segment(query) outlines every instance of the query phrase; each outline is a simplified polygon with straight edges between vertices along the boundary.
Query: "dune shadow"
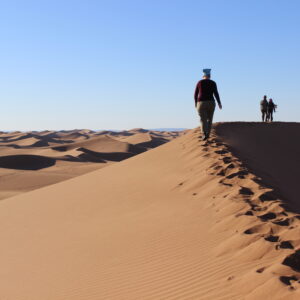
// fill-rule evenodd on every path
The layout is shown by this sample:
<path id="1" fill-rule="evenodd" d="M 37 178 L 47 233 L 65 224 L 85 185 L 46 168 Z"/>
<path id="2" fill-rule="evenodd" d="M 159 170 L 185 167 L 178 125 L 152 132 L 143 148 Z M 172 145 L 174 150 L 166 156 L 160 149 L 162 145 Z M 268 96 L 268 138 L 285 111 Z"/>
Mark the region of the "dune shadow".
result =
<path id="1" fill-rule="evenodd" d="M 144 142 L 136 144 L 136 146 L 142 147 L 145 148 L 154 148 L 164 144 L 169 141 L 163 138 L 156 138 L 152 140 L 147 142 Z"/>
<path id="2" fill-rule="evenodd" d="M 0 168 L 12 169 L 21 170 L 38 170 L 49 167 L 50 167 L 56 164 L 56 159 L 44 156 L 34 155 L 10 155 L 8 156 L 1 156 L 0 159 Z"/>
<path id="3" fill-rule="evenodd" d="M 55 146 L 50 148 L 55 151 L 64 152 L 68 150 L 69 149 L 68 146 Z"/>
<path id="4" fill-rule="evenodd" d="M 95 160 L 99 160 L 117 161 L 115 162 L 121 161 L 136 155 L 135 153 L 127 152 L 95 152 L 85 148 L 79 148 L 78 150 L 84 152 L 78 157 L 85 158 L 88 153 L 88 159 L 91 159 L 92 156 Z M 84 155 L 85 153 L 85 157 Z"/>
<path id="5" fill-rule="evenodd" d="M 106 163 L 106 162 L 103 158 L 95 156 L 95 155 L 88 153 L 83 153 L 81 154 L 77 157 L 77 159 L 78 161 L 83 162 L 87 162 L 102 163 Z"/>

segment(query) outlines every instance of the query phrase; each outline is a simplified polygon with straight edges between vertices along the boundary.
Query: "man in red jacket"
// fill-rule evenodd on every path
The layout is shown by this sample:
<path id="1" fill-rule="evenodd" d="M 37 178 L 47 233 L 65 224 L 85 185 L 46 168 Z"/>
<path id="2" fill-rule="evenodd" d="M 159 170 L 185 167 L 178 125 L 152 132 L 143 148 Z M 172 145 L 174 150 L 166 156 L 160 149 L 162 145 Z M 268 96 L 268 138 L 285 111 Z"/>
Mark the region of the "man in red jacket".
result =
<path id="1" fill-rule="evenodd" d="M 200 117 L 201 128 L 203 135 L 203 140 L 207 140 L 209 138 L 211 129 L 212 123 L 215 107 L 215 98 L 217 102 L 220 109 L 222 109 L 222 106 L 216 84 L 213 80 L 210 79 L 211 69 L 203 69 L 203 79 L 197 83 L 194 95 L 195 105 L 196 108 Z"/>

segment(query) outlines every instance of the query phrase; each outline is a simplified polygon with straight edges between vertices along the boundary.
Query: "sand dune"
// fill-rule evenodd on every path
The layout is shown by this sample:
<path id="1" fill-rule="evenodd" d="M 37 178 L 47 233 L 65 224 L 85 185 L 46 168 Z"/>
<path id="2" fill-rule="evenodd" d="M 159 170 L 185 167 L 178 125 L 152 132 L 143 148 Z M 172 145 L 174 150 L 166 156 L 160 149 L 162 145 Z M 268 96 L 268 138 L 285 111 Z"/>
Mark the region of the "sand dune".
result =
<path id="1" fill-rule="evenodd" d="M 132 135 L 128 137 L 121 137 L 121 141 L 123 142 L 127 142 L 134 145 L 147 149 L 156 147 L 161 145 L 167 142 L 169 138 L 170 137 L 162 134 L 158 135 L 155 131 L 150 134 L 149 132 L 143 132 L 141 133 L 137 133 Z"/>
<path id="2" fill-rule="evenodd" d="M 136 129 L 131 129 L 133 130 L 115 132 L 111 131 L 103 131 L 96 134 L 95 133 L 96 136 L 101 135 L 106 135 L 111 137 L 117 140 L 127 142 L 131 144 L 137 145 L 141 143 L 148 142 L 155 142 L 160 139 L 171 140 L 178 137 L 179 136 L 188 132 L 190 130 L 184 130 L 179 132 L 177 131 L 164 131 L 146 130 L 138 128 Z"/>
<path id="3" fill-rule="evenodd" d="M 128 136 L 121 136 L 122 139 L 120 140 L 125 141 L 131 144 L 135 144 L 134 145 L 142 143 L 151 141 L 152 139 L 151 134 L 147 133 L 138 133 Z"/>
<path id="4" fill-rule="evenodd" d="M 293 201 L 286 195 L 281 199 L 276 190 L 257 175 L 255 166 L 247 167 L 250 160 L 243 150 L 245 144 L 241 140 L 246 133 L 255 135 L 267 129 L 272 132 L 288 128 L 290 124 L 218 124 L 216 128 L 217 135 L 208 143 L 201 142 L 198 128 L 162 146 L 102 169 L 59 183 L 0 201 L 1 240 L 5 241 L 0 248 L 0 280 L 1 296 L 5 299 L 208 299 L 299 299 L 300 264 L 298 249 L 300 245 L 299 216 L 283 204 Z M 251 154 L 255 156 L 273 155 L 256 145 Z M 299 168 L 299 160 L 289 165 L 292 173 Z M 289 145 L 276 144 L 284 154 Z M 239 156 L 232 154 L 232 148 Z M 276 181 L 279 188 L 282 181 Z"/>
<path id="5" fill-rule="evenodd" d="M 98 169 L 105 167 L 111 164 L 128 158 L 160 145 L 161 143 L 153 144 L 149 147 L 137 146 L 129 142 L 117 140 L 118 136 L 130 136 L 134 138 L 134 135 L 139 133 L 124 131 L 118 133 L 107 131 L 105 135 L 101 133 L 90 130 L 48 131 L 41 131 L 4 133 L 0 134 L 0 199 L 2 199 L 47 185 L 55 183 Z M 173 133 L 165 132 L 166 137 L 163 142 L 167 142 L 183 133 Z M 150 137 L 153 132 L 145 130 Z M 156 140 L 155 136 L 150 140 Z"/>
<path id="6" fill-rule="evenodd" d="M 0 159 L 0 168 L 16 169 L 25 170 L 37 170 L 48 167 L 53 166 L 55 163 L 55 159 L 49 157 L 45 157 L 36 155 L 11 155 L 7 156 L 1 156 Z"/>
<path id="7" fill-rule="evenodd" d="M 53 147 L 52 149 L 60 151 L 66 151 L 78 148 L 85 148 L 92 151 L 103 152 L 126 152 L 141 153 L 142 151 L 136 147 L 128 143 L 119 141 L 112 138 L 106 135 L 105 135 L 97 137 L 93 137 L 87 140 L 71 143 L 66 145 Z"/>

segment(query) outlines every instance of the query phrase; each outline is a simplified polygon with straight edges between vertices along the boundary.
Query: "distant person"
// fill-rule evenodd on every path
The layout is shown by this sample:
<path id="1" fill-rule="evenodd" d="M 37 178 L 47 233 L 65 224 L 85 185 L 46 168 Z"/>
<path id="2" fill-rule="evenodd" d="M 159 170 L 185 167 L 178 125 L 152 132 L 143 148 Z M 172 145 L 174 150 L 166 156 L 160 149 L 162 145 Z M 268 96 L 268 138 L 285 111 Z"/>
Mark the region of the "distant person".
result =
<path id="1" fill-rule="evenodd" d="M 202 139 L 207 140 L 210 135 L 213 118 L 215 107 L 215 98 L 217 101 L 218 105 L 221 110 L 222 106 L 216 84 L 213 80 L 210 79 L 211 75 L 211 69 L 203 69 L 203 79 L 197 83 L 194 95 L 195 105 L 196 108 L 200 117 L 201 128 L 203 136 Z"/>
<path id="2" fill-rule="evenodd" d="M 267 116 L 267 120 L 271 122 L 273 121 L 273 112 L 276 112 L 276 106 L 271 98 L 270 100 L 269 98 L 268 107 Z"/>
<path id="3" fill-rule="evenodd" d="M 268 102 L 266 94 L 263 98 L 263 100 L 261 100 L 260 105 L 260 107 L 262 115 L 262 122 L 266 122 L 267 120 L 268 106 Z"/>

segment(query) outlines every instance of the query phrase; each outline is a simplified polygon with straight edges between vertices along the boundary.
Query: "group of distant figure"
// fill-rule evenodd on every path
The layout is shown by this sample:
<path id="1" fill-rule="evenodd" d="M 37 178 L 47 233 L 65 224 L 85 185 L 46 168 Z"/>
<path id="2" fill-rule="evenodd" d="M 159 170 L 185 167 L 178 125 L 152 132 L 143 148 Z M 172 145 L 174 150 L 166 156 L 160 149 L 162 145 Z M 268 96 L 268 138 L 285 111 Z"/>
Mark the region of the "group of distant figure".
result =
<path id="1" fill-rule="evenodd" d="M 276 106 L 271 98 L 270 98 L 268 102 L 266 94 L 263 98 L 260 103 L 260 107 L 262 115 L 262 122 L 272 122 L 273 120 L 273 113 L 276 112 L 277 104 Z"/>

